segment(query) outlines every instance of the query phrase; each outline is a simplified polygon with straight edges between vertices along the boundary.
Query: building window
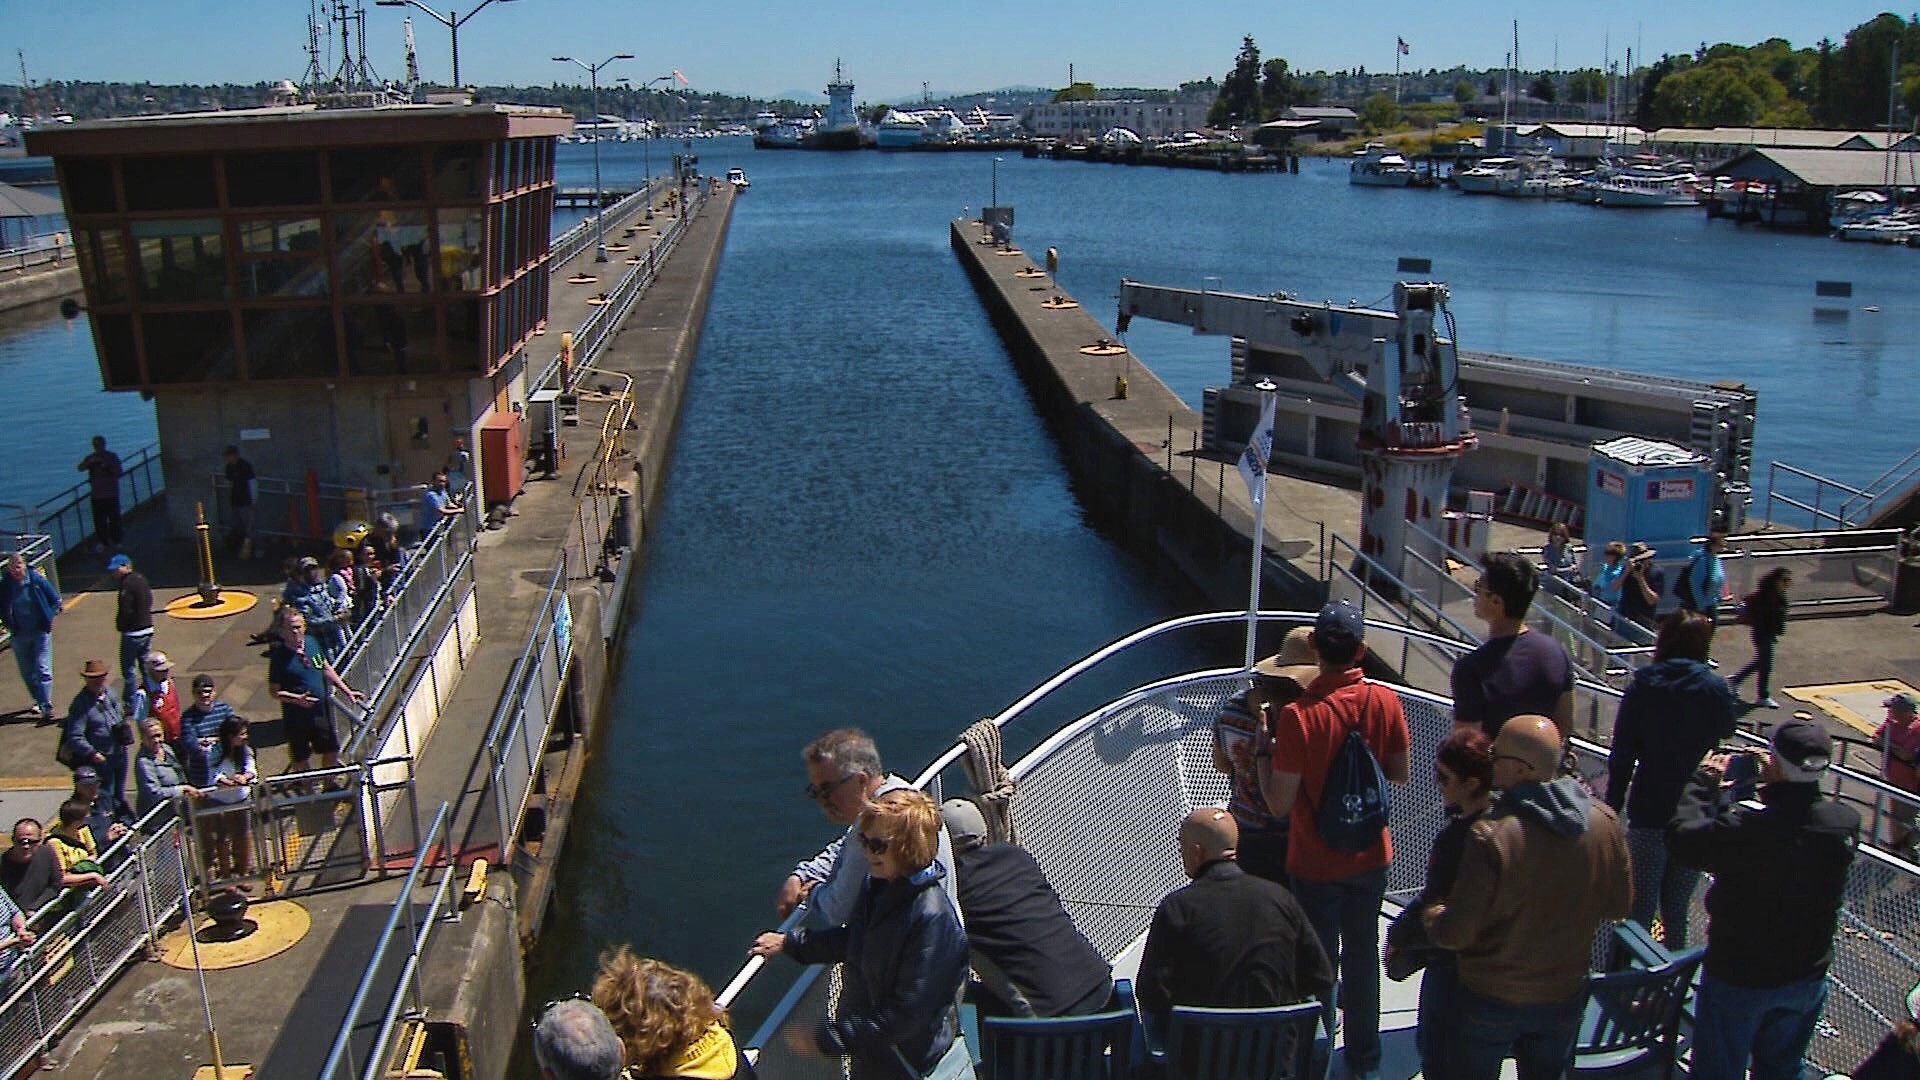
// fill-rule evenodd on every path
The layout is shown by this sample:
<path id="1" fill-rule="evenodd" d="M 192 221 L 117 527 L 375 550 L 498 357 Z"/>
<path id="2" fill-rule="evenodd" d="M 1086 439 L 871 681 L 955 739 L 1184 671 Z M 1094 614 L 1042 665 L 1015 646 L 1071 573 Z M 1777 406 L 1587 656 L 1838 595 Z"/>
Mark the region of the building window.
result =
<path id="1" fill-rule="evenodd" d="M 237 356 L 233 334 L 231 312 L 221 310 L 208 312 L 150 312 L 142 316 L 148 382 L 156 384 L 232 381 L 238 375 Z"/>
<path id="2" fill-rule="evenodd" d="M 440 286 L 441 290 L 473 292 L 481 290 L 485 284 L 482 239 L 483 213 L 480 207 L 443 209 L 437 211 L 437 257 Z"/>
<path id="3" fill-rule="evenodd" d="M 278 307 L 245 310 L 242 314 L 246 342 L 248 377 L 254 381 L 337 377 L 338 369 L 332 313 L 329 307 Z"/>
<path id="4" fill-rule="evenodd" d="M 334 241 L 339 266 L 341 295 L 350 297 L 373 294 L 420 293 L 431 291 L 431 261 L 428 245 L 427 213 L 420 211 L 395 211 L 334 215 Z"/>
<path id="5" fill-rule="evenodd" d="M 335 148 L 328 152 L 333 202 L 338 203 L 363 202 L 410 202 L 423 201 L 425 194 L 421 160 L 416 147 Z"/>
<path id="6" fill-rule="evenodd" d="M 467 143 L 434 146 L 432 161 L 432 189 L 435 200 L 448 201 L 481 198 L 485 192 L 485 164 L 482 144 Z"/>
<path id="7" fill-rule="evenodd" d="M 122 159 L 121 166 L 128 209 L 132 211 L 162 211 L 211 209 L 218 205 L 212 158 L 202 155 L 190 156 L 130 157 Z"/>
<path id="8" fill-rule="evenodd" d="M 342 310 L 347 350 L 348 374 L 358 376 L 383 376 L 436 373 L 441 369 L 435 308 L 425 305 L 386 303 L 349 305 Z"/>
<path id="9" fill-rule="evenodd" d="M 68 214 L 95 214 L 115 212 L 118 208 L 114 185 L 113 163 L 106 159 L 76 158 L 61 161 L 59 168 L 61 192 Z"/>
<path id="10" fill-rule="evenodd" d="M 243 219 L 236 223 L 238 242 L 238 275 L 240 296 L 252 298 L 275 296 L 320 297 L 328 295 L 329 283 L 321 219 L 314 217 Z"/>
<path id="11" fill-rule="evenodd" d="M 483 355 L 482 303 L 477 299 L 450 302 L 445 309 L 447 350 L 450 369 L 456 372 L 473 373 L 482 372 L 490 368 L 489 358 Z"/>
<path id="12" fill-rule="evenodd" d="M 226 299 L 228 295 L 221 223 L 218 219 L 174 219 L 155 221 L 135 221 L 129 224 L 140 268 L 140 291 L 143 299 L 158 302 L 188 302 Z"/>
<path id="13" fill-rule="evenodd" d="M 130 297 L 123 234 L 119 227 L 104 228 L 81 228 L 75 230 L 81 258 L 86 262 L 87 272 L 82 275 L 89 287 L 89 295 L 94 303 L 123 303 Z"/>
<path id="14" fill-rule="evenodd" d="M 132 387 L 140 384 L 137 354 L 132 315 L 90 312 L 93 335 L 102 363 L 104 382 L 107 387 Z"/>
<path id="15" fill-rule="evenodd" d="M 318 206 L 322 201 L 318 153 L 310 151 L 274 152 L 230 154 L 225 159 L 229 205 L 235 207 L 292 206 Z"/>

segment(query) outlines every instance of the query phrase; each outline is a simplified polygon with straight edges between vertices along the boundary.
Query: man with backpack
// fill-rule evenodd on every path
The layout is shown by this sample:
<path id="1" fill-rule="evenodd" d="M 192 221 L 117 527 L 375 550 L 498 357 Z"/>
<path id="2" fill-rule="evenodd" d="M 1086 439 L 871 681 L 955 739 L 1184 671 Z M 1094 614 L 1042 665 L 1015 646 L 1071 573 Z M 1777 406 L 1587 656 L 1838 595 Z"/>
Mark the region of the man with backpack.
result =
<path id="1" fill-rule="evenodd" d="M 1268 796 L 1272 805 L 1292 808 L 1287 868 L 1295 894 L 1340 977 L 1339 1001 L 1344 1019 L 1346 1069 L 1352 1078 L 1377 1077 L 1381 1059 L 1379 1027 L 1379 921 L 1392 849 L 1388 831 L 1387 783 L 1406 784 L 1409 772 L 1409 734 L 1397 694 L 1363 676 L 1364 620 L 1351 602 L 1328 604 L 1316 618 L 1311 641 L 1319 661 L 1319 672 L 1300 698 L 1278 711 L 1270 744 L 1256 750 L 1256 759 L 1269 758 L 1272 773 Z M 1329 1021 L 1335 1001 L 1327 1000 Z"/>
<path id="2" fill-rule="evenodd" d="M 1555 779 L 1561 755 L 1562 733 L 1546 716 L 1522 715 L 1508 720 L 1493 743 L 1493 782 L 1499 794 L 1492 807 L 1469 831 L 1454 886 L 1444 900 L 1427 908 L 1424 918 L 1432 943 L 1456 953 L 1459 974 L 1452 1056 L 1461 1080 L 1496 1080 L 1506 1057 L 1514 1056 L 1520 1080 L 1562 1076 L 1582 1018 L 1594 939 L 1602 924 L 1628 916 L 1632 878 L 1624 832 L 1613 809 L 1587 792 L 1576 776 Z"/>

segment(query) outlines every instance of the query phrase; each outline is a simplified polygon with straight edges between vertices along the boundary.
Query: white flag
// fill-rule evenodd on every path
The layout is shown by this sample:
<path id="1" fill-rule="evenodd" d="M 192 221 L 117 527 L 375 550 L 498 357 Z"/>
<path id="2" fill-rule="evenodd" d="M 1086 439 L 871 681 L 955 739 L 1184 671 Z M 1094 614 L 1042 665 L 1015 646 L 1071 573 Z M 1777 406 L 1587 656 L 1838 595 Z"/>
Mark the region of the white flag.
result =
<path id="1" fill-rule="evenodd" d="M 1239 459 L 1238 467 L 1248 486 L 1250 495 L 1257 499 L 1263 497 L 1265 478 L 1272 448 L 1276 401 L 1276 396 L 1271 393 L 1262 393 L 1263 402 L 1261 417 Z"/>

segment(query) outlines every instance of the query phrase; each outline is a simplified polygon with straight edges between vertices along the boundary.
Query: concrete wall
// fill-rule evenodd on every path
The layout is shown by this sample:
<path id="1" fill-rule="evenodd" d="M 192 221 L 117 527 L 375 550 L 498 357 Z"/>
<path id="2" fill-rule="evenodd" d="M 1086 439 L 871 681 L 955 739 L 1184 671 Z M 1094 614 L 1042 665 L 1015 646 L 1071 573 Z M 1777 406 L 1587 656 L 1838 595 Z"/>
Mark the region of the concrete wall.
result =
<path id="1" fill-rule="evenodd" d="M 61 267 L 31 268 L 25 271 L 0 273 L 0 312 L 6 311 L 44 301 L 79 294 L 83 287 L 76 262 L 69 262 Z"/>
<path id="2" fill-rule="evenodd" d="M 222 450 L 236 444 L 259 476 L 303 484 L 310 469 L 322 483 L 389 489 L 428 481 L 432 465 L 444 461 L 455 435 L 465 435 L 478 456 L 472 433 L 481 418 L 472 408 L 492 403 L 490 388 L 476 394 L 470 384 L 488 382 L 463 378 L 366 383 L 305 384 L 276 387 L 255 383 L 242 387 L 198 387 L 158 391 L 154 401 L 168 501 L 169 522 L 176 535 L 190 532 L 194 524 L 194 500 L 212 500 L 212 478 L 223 470 Z M 425 446 L 413 451 L 395 439 L 395 425 L 417 416 L 429 421 Z M 286 521 L 260 519 L 262 529 L 285 529 Z"/>

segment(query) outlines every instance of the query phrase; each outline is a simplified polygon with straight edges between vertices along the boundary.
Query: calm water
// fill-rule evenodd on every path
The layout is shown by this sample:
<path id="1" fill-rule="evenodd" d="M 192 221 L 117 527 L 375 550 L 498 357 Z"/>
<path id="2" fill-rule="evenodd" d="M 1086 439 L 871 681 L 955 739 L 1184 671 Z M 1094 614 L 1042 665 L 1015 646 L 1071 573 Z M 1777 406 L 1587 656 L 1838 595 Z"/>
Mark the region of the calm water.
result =
<path id="1" fill-rule="evenodd" d="M 970 720 L 996 711 L 1045 675 L 1126 630 L 1190 608 L 1195 601 L 1087 525 L 1057 456 L 947 246 L 946 221 L 988 201 L 994 170 L 990 156 L 756 153 L 741 139 L 695 143 L 704 173 L 744 166 L 755 186 L 739 201 L 693 378 L 614 688 L 615 714 L 577 810 L 558 904 L 528 999 L 537 1002 L 584 987 L 599 949 L 622 940 L 724 982 L 754 931 L 772 924 L 771 898 L 788 865 L 832 833 L 800 795 L 799 747 L 816 732 L 847 723 L 869 728 L 896 769 L 912 773 Z M 1920 253 L 1708 224 L 1698 212 L 1640 212 L 1349 187 L 1341 164 L 1304 163 L 1300 176 L 1241 176 L 1008 159 L 997 165 L 1000 199 L 1017 207 L 1021 246 L 1062 251 L 1061 283 L 1107 322 L 1119 278 L 1367 302 L 1389 295 L 1397 257 L 1424 256 L 1453 288 L 1462 344 L 1476 348 L 1753 385 L 1761 396 L 1757 452 L 1859 484 L 1913 449 L 1920 382 L 1909 373 L 1920 337 Z M 56 465 L 48 475 L 0 474 L 0 502 L 63 486 L 94 429 L 129 447 L 151 439 L 152 411 L 135 396 L 100 394 L 85 326 L 42 318 L 26 328 L 0 326 L 0 362 L 25 408 L 15 418 Z M 1227 374 L 1226 342 L 1142 321 L 1127 340 L 1191 404 Z M 1843 322 L 1813 318 L 1814 280 L 1852 280 L 1855 311 Z M 606 183 L 633 184 L 643 173 L 640 145 L 600 146 Z M 560 182 L 591 183 L 591 146 L 561 148 Z M 677 143 L 654 144 L 652 168 L 664 172 Z M 767 1002 L 751 1001 L 739 1017 L 747 1031 Z M 1146 675 L 1138 669 L 1111 673 L 1111 688 Z M 68 420 L 76 396 L 90 419 Z"/>

